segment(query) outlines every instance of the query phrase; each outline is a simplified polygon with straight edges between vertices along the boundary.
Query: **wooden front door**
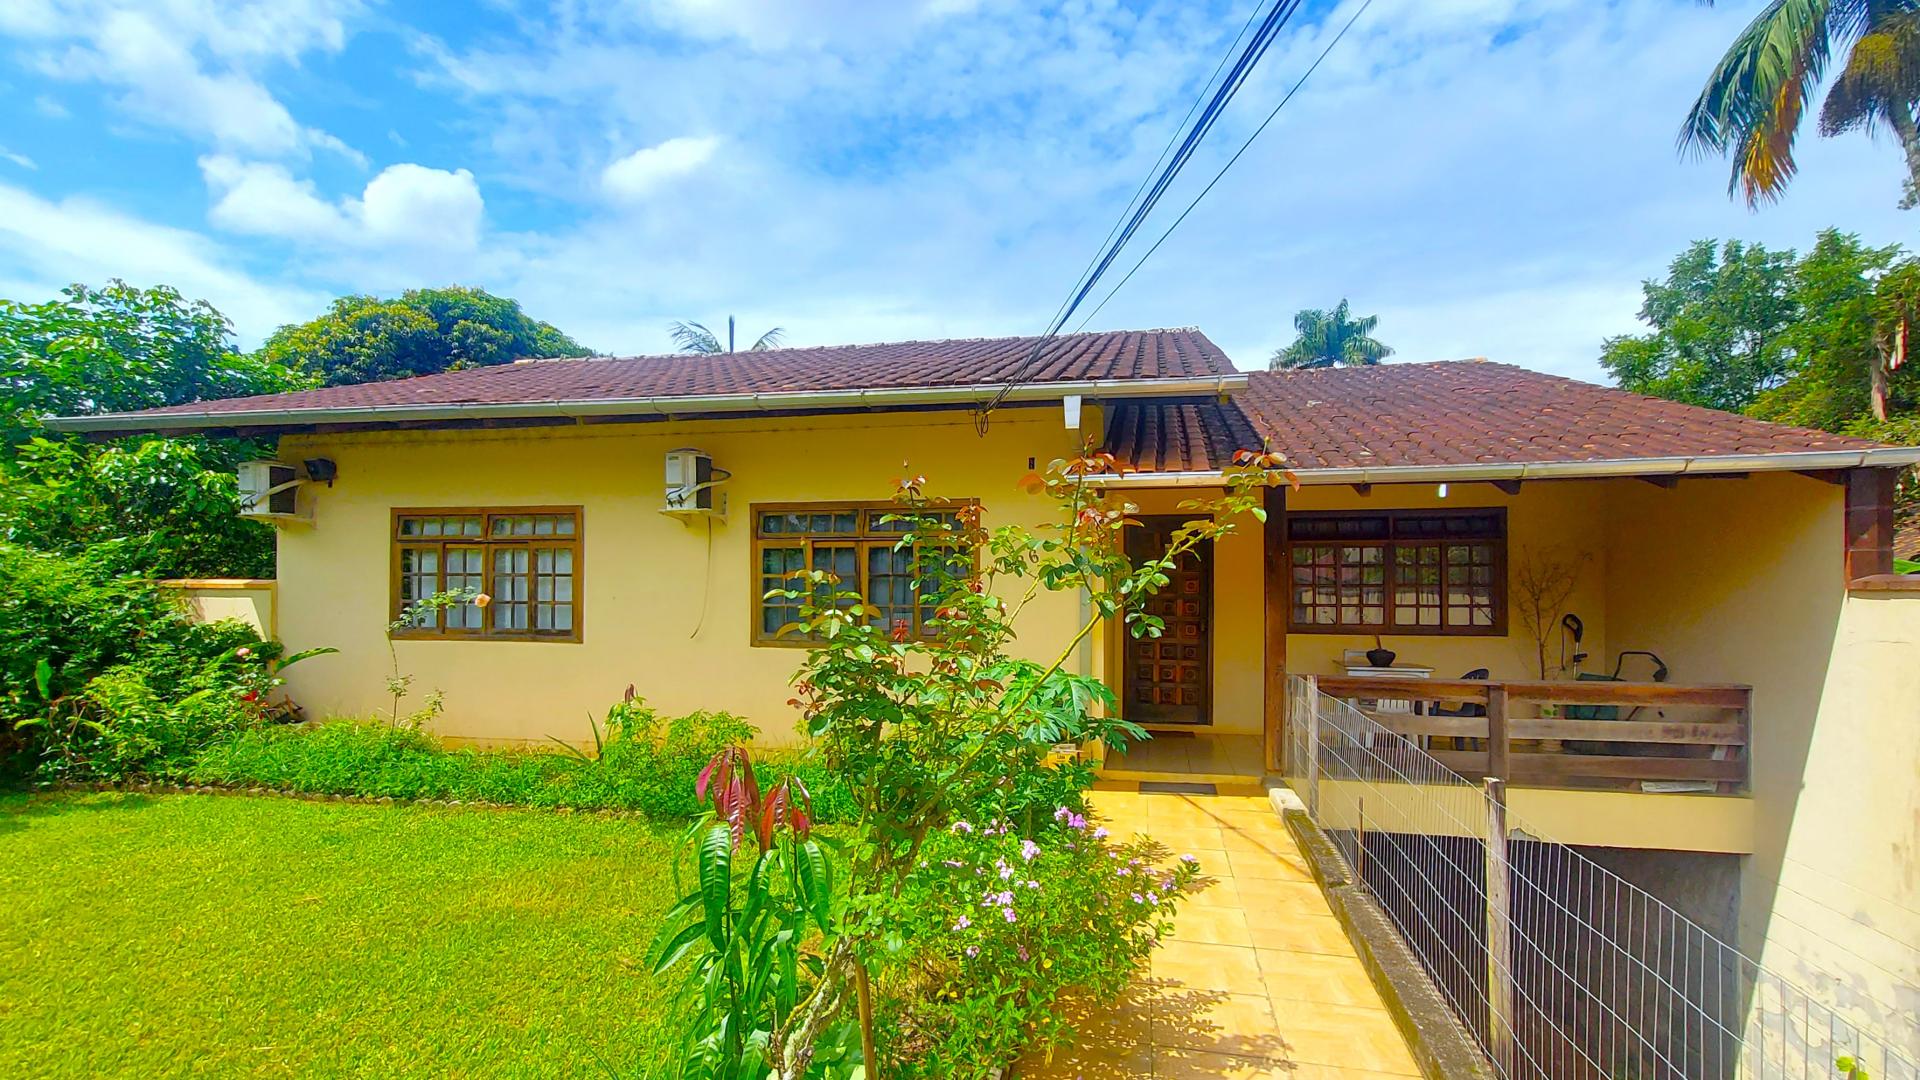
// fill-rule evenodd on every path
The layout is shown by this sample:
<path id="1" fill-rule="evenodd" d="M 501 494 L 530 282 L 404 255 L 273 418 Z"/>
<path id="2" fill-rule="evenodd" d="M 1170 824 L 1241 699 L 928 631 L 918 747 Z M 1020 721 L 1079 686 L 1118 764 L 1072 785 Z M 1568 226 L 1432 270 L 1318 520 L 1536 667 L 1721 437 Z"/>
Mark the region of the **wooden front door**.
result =
<path id="1" fill-rule="evenodd" d="M 1166 626 L 1161 638 L 1135 638 L 1126 634 L 1122 716 L 1139 724 L 1206 725 L 1210 723 L 1211 658 L 1210 653 L 1212 588 L 1210 546 L 1205 544 L 1186 555 L 1169 571 L 1170 583 L 1146 602 L 1148 612 L 1159 617 Z M 1150 516 L 1141 518 L 1142 526 L 1127 530 L 1128 556 L 1137 565 L 1162 556 L 1172 534 L 1187 518 Z"/>

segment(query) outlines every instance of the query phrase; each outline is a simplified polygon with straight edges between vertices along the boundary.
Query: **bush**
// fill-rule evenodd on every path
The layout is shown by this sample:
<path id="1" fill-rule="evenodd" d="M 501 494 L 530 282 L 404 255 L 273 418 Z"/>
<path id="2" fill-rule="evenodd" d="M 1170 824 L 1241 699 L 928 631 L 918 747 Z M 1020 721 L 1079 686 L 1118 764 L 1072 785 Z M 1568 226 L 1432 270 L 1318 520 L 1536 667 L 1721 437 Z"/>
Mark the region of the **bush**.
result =
<path id="1" fill-rule="evenodd" d="M 1029 838 L 1005 822 L 978 826 L 962 820 L 929 837 L 919 862 L 896 900 L 884 910 L 891 943 L 875 965 L 877 1042 L 891 1059 L 886 1075 L 905 1077 L 989 1077 L 1026 1047 L 1053 1045 L 1071 1033 L 1071 1010 L 1062 1009 L 1066 997 L 1102 1002 L 1118 997 L 1169 925 L 1176 900 L 1194 888 L 1199 874 L 1190 859 L 1162 867 L 1162 850 L 1145 841 L 1117 844 L 1069 808 L 1061 807 L 1056 822 Z"/>
<path id="2" fill-rule="evenodd" d="M 0 737 L 0 767 L 15 777 L 33 771 L 44 781 L 122 778 L 180 762 L 215 738 L 262 722 L 272 714 L 266 698 L 279 681 L 271 669 L 281 650 L 238 621 L 196 625 L 170 597 L 150 582 L 118 577 L 92 556 L 60 556 L 0 544 Z"/>
<path id="3" fill-rule="evenodd" d="M 664 719 L 635 699 L 614 706 L 599 729 L 596 752 L 541 748 L 507 749 L 447 748 L 416 728 L 377 721 L 335 720 L 317 724 L 244 730 L 205 749 L 173 775 L 195 784 L 254 785 L 304 793 L 483 802 L 534 807 L 626 810 L 663 818 L 686 818 L 699 811 L 695 787 L 700 768 L 721 747 L 750 740 L 756 729 L 741 718 L 726 713 L 700 712 Z M 844 818 L 852 810 L 843 787 L 797 754 L 773 755 L 766 770 L 771 778 L 797 774 L 813 792 L 824 818 Z"/>

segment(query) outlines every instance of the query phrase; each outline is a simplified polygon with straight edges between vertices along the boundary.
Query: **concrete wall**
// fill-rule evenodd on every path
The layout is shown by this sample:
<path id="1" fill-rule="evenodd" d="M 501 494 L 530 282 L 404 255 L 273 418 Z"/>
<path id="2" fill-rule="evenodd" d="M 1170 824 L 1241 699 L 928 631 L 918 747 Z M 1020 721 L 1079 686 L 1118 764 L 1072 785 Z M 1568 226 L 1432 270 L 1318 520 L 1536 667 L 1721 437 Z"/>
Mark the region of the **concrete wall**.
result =
<path id="1" fill-rule="evenodd" d="M 238 619 L 254 627 L 263 637 L 272 638 L 277 635 L 275 607 L 276 583 L 273 579 L 171 579 L 158 583 L 177 596 L 195 622 L 211 622 L 227 619 Z"/>
<path id="2" fill-rule="evenodd" d="M 988 525 L 1047 521 L 1053 504 L 1017 487 L 1028 468 L 1075 451 L 1084 433 L 1066 430 L 1059 409 L 1009 409 L 996 413 L 984 438 L 964 413 L 885 414 L 712 422 L 286 438 L 280 453 L 290 459 L 330 457 L 339 468 L 333 487 L 312 486 L 315 522 L 279 531 L 280 632 L 290 650 L 331 645 L 341 652 L 291 670 L 289 692 L 312 716 L 363 715 L 386 709 L 392 508 L 578 504 L 583 508 L 582 643 L 469 639 L 394 641 L 400 670 L 415 675 L 413 702 L 434 688 L 446 693 L 441 733 L 479 742 L 588 738 L 588 714 L 599 715 L 631 682 L 650 703 L 668 713 L 721 708 L 749 717 L 772 744 L 796 739 L 789 681 L 805 655 L 798 648 L 750 646 L 753 604 L 760 592 L 751 557 L 751 504 L 757 502 L 886 500 L 903 474 L 925 474 L 932 494 L 983 501 Z M 732 474 L 727 520 L 686 522 L 663 515 L 663 454 L 684 445 L 702 448 Z M 1020 619 L 1020 647 L 1047 660 L 1074 635 L 1082 609 L 1078 596 L 1042 594 Z M 1079 666 L 1098 668 L 1098 650 L 1088 650 Z"/>
<path id="3" fill-rule="evenodd" d="M 1793 474 L 1761 474 L 1746 480 L 1689 481 L 1670 491 L 1630 480 L 1607 484 L 1607 626 L 1615 647 L 1653 649 L 1669 661 L 1675 682 L 1747 682 L 1754 687 L 1753 748 L 1754 847 L 1742 870 L 1739 946 L 1762 963 L 1871 1026 L 1895 1032 L 1910 1054 L 1920 1050 L 1920 736 L 1920 594 L 1848 593 L 1843 577 L 1842 488 Z"/>

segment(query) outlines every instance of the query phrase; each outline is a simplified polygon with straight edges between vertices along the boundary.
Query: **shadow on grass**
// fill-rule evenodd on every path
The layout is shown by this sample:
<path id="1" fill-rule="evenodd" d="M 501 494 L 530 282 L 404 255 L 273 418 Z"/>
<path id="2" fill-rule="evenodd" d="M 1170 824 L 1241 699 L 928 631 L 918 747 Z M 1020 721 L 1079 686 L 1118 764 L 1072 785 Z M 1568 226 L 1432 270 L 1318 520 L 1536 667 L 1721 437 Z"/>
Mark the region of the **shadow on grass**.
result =
<path id="1" fill-rule="evenodd" d="M 23 829 L 31 819 L 111 812 L 136 811 L 146 809 L 159 801 L 156 796 L 134 793 L 102 793 L 91 796 L 75 792 L 17 792 L 0 795 L 0 833 Z"/>

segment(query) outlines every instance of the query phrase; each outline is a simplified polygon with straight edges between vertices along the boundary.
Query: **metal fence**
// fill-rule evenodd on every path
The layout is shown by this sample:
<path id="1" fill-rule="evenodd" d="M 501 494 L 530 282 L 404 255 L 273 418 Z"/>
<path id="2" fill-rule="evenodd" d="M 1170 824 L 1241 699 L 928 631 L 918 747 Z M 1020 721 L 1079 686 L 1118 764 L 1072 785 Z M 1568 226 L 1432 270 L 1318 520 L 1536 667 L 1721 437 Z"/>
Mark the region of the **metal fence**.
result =
<path id="1" fill-rule="evenodd" d="M 1507 814 L 1501 781 L 1471 782 L 1346 702 L 1320 693 L 1311 677 L 1289 678 L 1288 778 L 1360 881 L 1376 899 L 1502 1077 L 1635 1080 L 1847 1077 L 1836 1062 L 1850 1057 L 1858 1078 L 1920 1080 L 1920 1068 L 1876 1033 L 1860 1029 L 1797 986 L 1752 960 L 1664 902 L 1576 849 L 1552 841 Z"/>

